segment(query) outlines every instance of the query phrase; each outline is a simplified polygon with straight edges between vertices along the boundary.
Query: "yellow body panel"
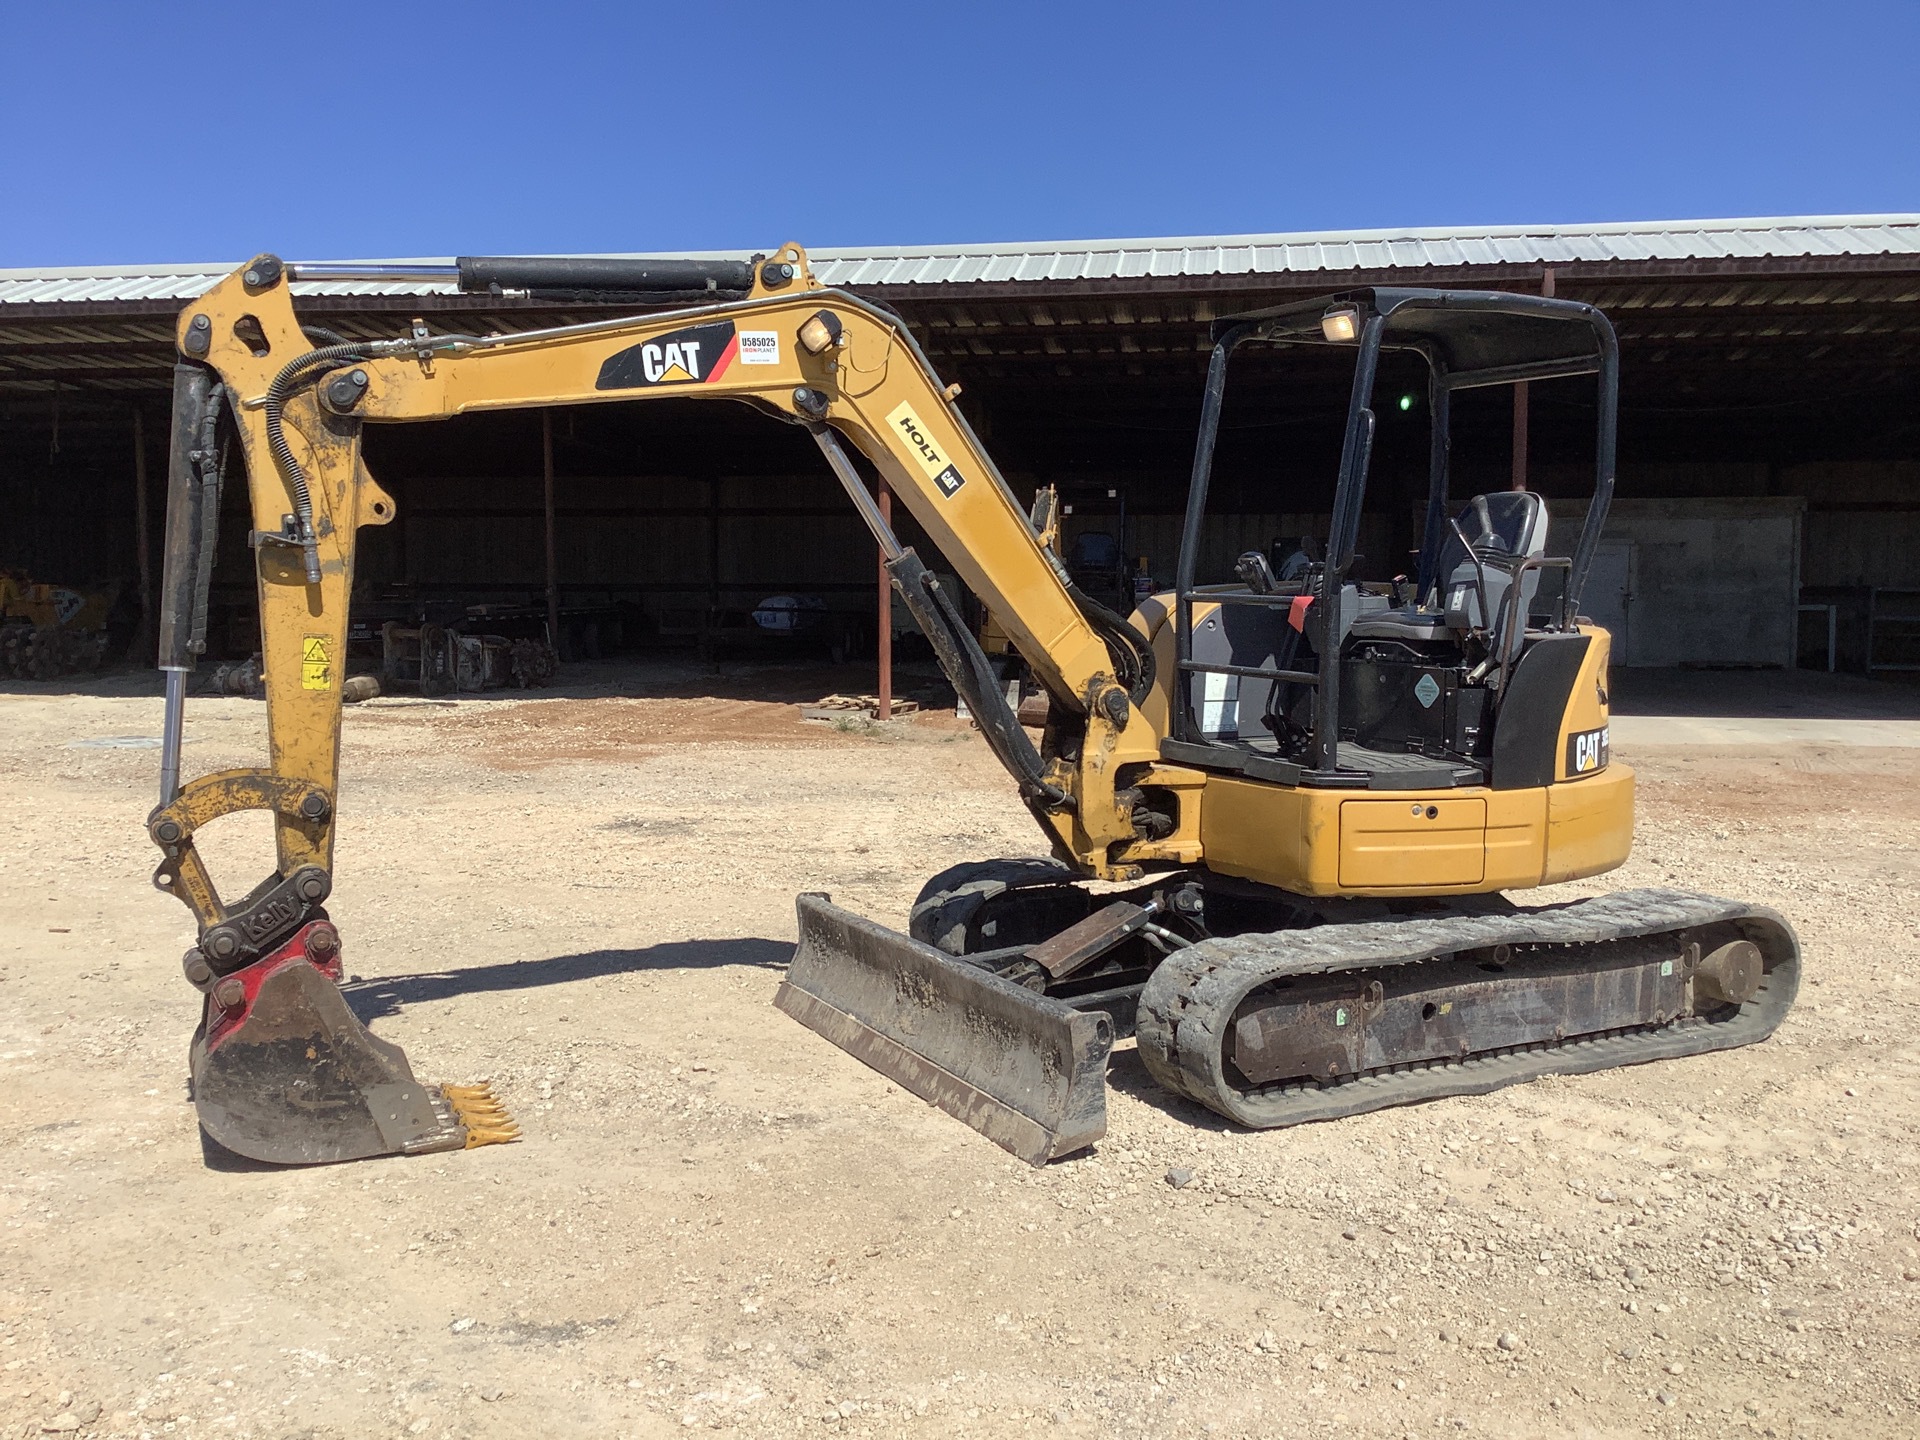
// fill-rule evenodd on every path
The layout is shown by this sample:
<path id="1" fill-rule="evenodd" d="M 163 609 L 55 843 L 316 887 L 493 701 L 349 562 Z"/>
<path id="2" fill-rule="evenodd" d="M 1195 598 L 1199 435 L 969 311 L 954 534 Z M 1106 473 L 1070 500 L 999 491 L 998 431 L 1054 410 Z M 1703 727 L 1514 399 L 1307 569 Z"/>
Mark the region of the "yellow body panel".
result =
<path id="1" fill-rule="evenodd" d="M 1398 887 L 1417 875 L 1419 884 L 1479 885 L 1484 877 L 1487 854 L 1487 806 L 1484 797 L 1431 800 L 1395 798 L 1389 799 L 1349 799 L 1341 801 L 1338 882 L 1344 887 Z"/>
<path id="2" fill-rule="evenodd" d="M 1546 792 L 1548 808 L 1548 861 L 1540 883 L 1549 884 L 1603 873 L 1623 864 L 1632 849 L 1635 777 L 1631 768 L 1616 762 L 1594 776 L 1553 786 Z"/>
<path id="3" fill-rule="evenodd" d="M 105 630 L 116 596 L 113 592 L 77 589 L 33 582 L 20 575 L 0 572 L 0 618 L 24 619 L 37 627 L 65 627 L 77 632 L 89 633 Z"/>
<path id="4" fill-rule="evenodd" d="M 1576 778 L 1569 769 L 1569 740 L 1573 735 L 1607 726 L 1609 718 L 1608 680 L 1611 638 L 1609 632 L 1596 626 L 1581 626 L 1581 632 L 1590 639 L 1588 651 L 1574 682 L 1562 721 L 1556 764 L 1556 781 Z"/>
<path id="5" fill-rule="evenodd" d="M 1202 852 L 1210 869 L 1306 895 L 1459 894 L 1536 886 L 1542 882 L 1548 842 L 1548 790 L 1538 789 L 1499 791 L 1481 788 L 1400 792 L 1292 788 L 1236 777 L 1213 776 L 1201 794 L 1199 825 Z M 1438 812 L 1434 822 L 1424 819 L 1428 807 Z M 1390 828 L 1405 821 L 1397 837 Z"/>
<path id="6" fill-rule="evenodd" d="M 1207 774 L 1201 789 L 1181 788 L 1176 835 L 1162 847 L 1197 854 L 1216 871 L 1310 896 L 1455 894 L 1526 888 L 1603 873 L 1623 863 L 1631 849 L 1634 787 L 1631 769 L 1616 763 L 1590 776 L 1568 778 L 1568 739 L 1608 724 L 1607 671 L 1611 638 L 1602 628 L 1583 628 L 1591 643 L 1560 722 L 1555 785 L 1517 790 L 1461 789 L 1425 792 L 1387 792 L 1294 788 L 1238 777 Z M 1152 637 L 1164 676 L 1176 663 L 1170 595 L 1142 601 L 1134 622 Z M 1170 688 L 1162 684 L 1146 700 L 1141 715 L 1159 734 L 1170 729 Z M 1140 845 L 1123 854 L 1145 860 L 1158 848 Z M 1196 624 L 1218 607 L 1195 600 Z M 1134 782 L 1152 785 L 1154 771 Z"/>

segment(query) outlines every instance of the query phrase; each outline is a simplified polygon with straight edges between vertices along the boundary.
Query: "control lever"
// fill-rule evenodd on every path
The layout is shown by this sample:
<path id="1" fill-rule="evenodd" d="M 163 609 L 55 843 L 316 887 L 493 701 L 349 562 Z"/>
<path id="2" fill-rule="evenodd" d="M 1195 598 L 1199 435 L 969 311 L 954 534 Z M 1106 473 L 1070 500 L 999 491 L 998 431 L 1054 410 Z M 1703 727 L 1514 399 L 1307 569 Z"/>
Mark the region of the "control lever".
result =
<path id="1" fill-rule="evenodd" d="M 1457 519 L 1450 517 L 1448 522 L 1454 534 L 1462 545 L 1467 557 L 1476 569 L 1476 589 L 1479 602 L 1480 628 L 1491 628 L 1493 621 L 1489 608 L 1485 564 L 1473 546 L 1468 540 Z"/>
<path id="2" fill-rule="evenodd" d="M 1235 561 L 1235 572 L 1249 590 L 1262 595 L 1271 595 L 1278 592 L 1279 583 L 1265 554 L 1256 550 L 1243 552 Z"/>

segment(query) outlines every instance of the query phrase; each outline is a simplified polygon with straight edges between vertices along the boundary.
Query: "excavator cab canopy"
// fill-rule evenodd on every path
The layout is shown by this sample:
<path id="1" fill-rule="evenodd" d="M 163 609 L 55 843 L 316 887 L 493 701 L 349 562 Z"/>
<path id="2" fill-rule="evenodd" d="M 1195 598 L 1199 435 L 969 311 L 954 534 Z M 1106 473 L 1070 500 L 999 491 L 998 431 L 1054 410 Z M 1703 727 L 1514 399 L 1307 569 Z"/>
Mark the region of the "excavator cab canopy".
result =
<path id="1" fill-rule="evenodd" d="M 1359 340 L 1368 320 L 1380 318 L 1380 348 L 1418 351 L 1451 389 L 1600 372 L 1614 348 L 1611 327 L 1602 313 L 1582 302 L 1499 292 L 1457 291 L 1399 287 L 1372 287 L 1217 320 L 1211 329 L 1214 342 L 1260 339 L 1292 343 L 1351 344 Z"/>
<path id="2" fill-rule="evenodd" d="M 1430 583 L 1433 563 L 1444 541 L 1448 508 L 1449 396 L 1453 391 L 1593 374 L 1599 379 L 1595 488 L 1565 588 L 1569 606 L 1576 604 L 1610 504 L 1614 482 L 1618 380 L 1617 341 L 1605 314 L 1584 302 L 1512 293 L 1403 287 L 1370 287 L 1217 320 L 1212 327 L 1216 361 L 1223 363 L 1239 345 L 1252 341 L 1355 349 L 1356 370 L 1334 514 L 1358 524 L 1373 433 L 1371 390 L 1381 350 L 1411 351 L 1426 359 L 1432 388 L 1434 441 L 1429 473 L 1429 502 L 1422 548 L 1421 587 Z M 1208 411 L 1201 422 L 1208 457 L 1220 413 L 1210 383 Z"/>
<path id="3" fill-rule="evenodd" d="M 1381 352 L 1390 350 L 1416 353 L 1427 362 L 1431 415 L 1428 493 L 1414 609 L 1442 579 L 1453 546 L 1476 552 L 1453 517 L 1450 490 L 1451 395 L 1459 390 L 1594 374 L 1598 388 L 1594 489 L 1572 557 L 1546 561 L 1536 554 L 1545 541 L 1544 513 L 1536 496 L 1514 505 L 1504 496 L 1476 497 L 1475 508 L 1487 529 L 1525 531 L 1528 569 L 1553 568 L 1565 576 L 1557 591 L 1561 624 L 1575 616 L 1584 581 L 1603 528 L 1614 485 L 1618 383 L 1618 345 L 1606 316 L 1583 302 L 1500 292 L 1374 286 L 1221 319 L 1211 329 L 1214 342 L 1191 482 L 1176 595 L 1178 660 L 1181 670 L 1197 677 L 1212 673 L 1314 690 L 1307 765 L 1313 772 L 1334 778 L 1341 725 L 1340 644 L 1363 600 L 1351 583 L 1375 433 L 1373 394 Z M 1324 556 L 1304 588 L 1329 629 L 1311 668 L 1211 663 L 1193 655 L 1193 603 L 1197 598 L 1227 606 L 1271 606 L 1270 579 L 1253 566 L 1246 590 L 1195 587 L 1229 362 L 1237 348 L 1249 342 L 1352 350 L 1354 372 Z M 1498 637 L 1505 675 L 1528 616 L 1516 590 L 1510 637 Z M 1174 708 L 1175 739 L 1198 738 L 1191 700 Z M 1479 610 L 1488 612 L 1490 592 L 1482 577 Z M 1492 613 L 1479 614 L 1482 629 L 1497 629 Z M 1539 576 L 1527 579 L 1524 594 L 1535 595 Z"/>

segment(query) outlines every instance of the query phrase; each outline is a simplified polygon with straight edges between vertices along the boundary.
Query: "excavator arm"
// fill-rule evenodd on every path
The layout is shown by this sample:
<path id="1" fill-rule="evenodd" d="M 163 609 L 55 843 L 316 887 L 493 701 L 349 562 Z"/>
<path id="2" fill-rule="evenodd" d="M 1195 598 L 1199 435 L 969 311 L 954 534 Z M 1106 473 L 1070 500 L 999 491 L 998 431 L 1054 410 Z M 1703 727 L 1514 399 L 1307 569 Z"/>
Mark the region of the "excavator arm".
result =
<path id="1" fill-rule="evenodd" d="M 297 270 L 266 254 L 216 284 L 180 317 L 161 664 L 169 683 L 161 800 L 148 829 L 164 856 L 155 884 L 188 904 L 201 930 L 186 973 L 209 998 L 196 1058 L 196 1093 L 218 1095 L 225 1119 L 202 1100 L 202 1121 L 221 1143 L 267 1159 L 328 1159 L 463 1143 L 501 1131 L 499 1110 L 485 1095 L 461 1112 L 457 1092 L 416 1086 L 396 1050 L 390 1056 L 312 981 L 338 972 L 339 939 L 321 907 L 331 888 L 346 637 L 358 530 L 392 522 L 397 506 L 363 464 L 360 439 L 367 424 L 431 421 L 468 412 L 669 398 L 733 400 L 808 430 L 882 549 L 897 586 L 1060 859 L 1093 879 L 1138 879 L 1141 868 L 1122 854 L 1142 838 L 1113 777 L 1122 765 L 1156 762 L 1160 737 L 1141 712 L 1155 679 L 1152 649 L 1124 620 L 1078 593 L 1018 503 L 904 324 L 878 306 L 818 283 L 797 245 L 753 265 L 744 297 L 626 319 L 507 334 L 436 334 L 417 321 L 407 336 L 354 342 L 301 326 L 290 287 Z M 249 485 L 269 726 L 270 764 L 177 781 L 185 676 L 202 644 L 213 526 L 228 436 L 238 442 Z M 985 602 L 1050 696 L 1051 722 L 1039 748 L 1020 727 L 952 600 L 884 522 L 845 446 L 867 459 L 968 586 Z M 244 809 L 273 813 L 277 851 L 275 869 L 240 902 L 223 901 L 193 842 L 201 826 Z M 312 1066 L 294 1054 L 320 1031 L 339 1052 L 335 1108 L 355 1112 L 355 1086 L 407 1094 L 408 1104 L 371 1129 L 349 1114 L 355 1141 L 305 1141 Z M 285 987 L 299 1023 L 256 1013 L 263 974 Z M 224 1074 L 214 1058 L 250 1056 Z M 256 1032 L 274 1034 L 273 1045 L 244 1044 Z"/>
<path id="2" fill-rule="evenodd" d="M 997 617 L 1064 719 L 1044 758 L 975 681 L 966 637 L 934 617 L 943 660 L 1064 858 L 1094 877 L 1131 878 L 1137 871 L 1110 856 L 1136 837 L 1128 811 L 1113 798 L 1112 772 L 1119 764 L 1156 758 L 1158 738 L 1138 713 L 1153 672 L 1147 643 L 1077 593 L 1013 496 L 909 332 L 896 317 L 854 296 L 817 285 L 798 246 L 757 267 L 747 299 L 631 319 L 504 335 L 415 335 L 382 342 L 314 344 L 297 320 L 284 266 L 266 256 L 215 286 L 181 317 L 182 372 L 175 431 L 194 450 L 211 378 L 228 396 L 250 480 L 272 752 L 270 771 L 203 778 L 164 802 L 154 824 L 189 829 L 231 809 L 271 808 L 277 816 L 280 873 L 330 864 L 347 610 L 359 527 L 391 523 L 396 505 L 362 464 L 359 438 L 366 423 L 434 420 L 468 412 L 674 397 L 737 400 L 810 430 L 883 550 L 915 615 L 937 605 L 931 580 L 887 527 L 843 450 L 843 438 L 870 461 L 959 575 Z M 186 841 L 173 840 L 177 892 L 205 926 L 221 923 L 221 905 Z M 193 580 L 191 564 L 169 570 L 169 599 Z M 176 475 L 192 476 L 192 455 L 176 455 Z M 178 674 L 191 657 L 175 652 L 162 660 Z"/>

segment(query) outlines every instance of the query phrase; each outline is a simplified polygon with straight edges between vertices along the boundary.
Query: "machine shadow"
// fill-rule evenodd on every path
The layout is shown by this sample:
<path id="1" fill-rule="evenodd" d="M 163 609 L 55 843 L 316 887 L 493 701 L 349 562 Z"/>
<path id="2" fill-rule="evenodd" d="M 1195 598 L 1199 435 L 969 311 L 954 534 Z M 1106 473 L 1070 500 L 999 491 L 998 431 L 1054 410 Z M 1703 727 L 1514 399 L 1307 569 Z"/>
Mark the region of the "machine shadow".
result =
<path id="1" fill-rule="evenodd" d="M 284 1173 L 296 1167 L 252 1159 L 231 1151 L 209 1136 L 204 1129 L 197 1129 L 203 1164 L 208 1171 L 225 1174 L 263 1174 Z"/>
<path id="2" fill-rule="evenodd" d="M 1158 1109 L 1196 1129 L 1217 1133 L 1238 1132 L 1240 1128 L 1215 1112 L 1160 1087 L 1150 1074 L 1131 1039 L 1116 1044 L 1109 1057 L 1106 1081 L 1110 1089 Z"/>
<path id="3" fill-rule="evenodd" d="M 737 966 L 784 970 L 793 950 L 793 943 L 760 938 L 668 942 L 639 949 L 608 949 L 462 969 L 353 980 L 341 988 L 345 1000 L 363 1024 L 400 1013 L 404 1006 L 467 995 L 532 989 L 639 971 L 716 968 Z"/>

